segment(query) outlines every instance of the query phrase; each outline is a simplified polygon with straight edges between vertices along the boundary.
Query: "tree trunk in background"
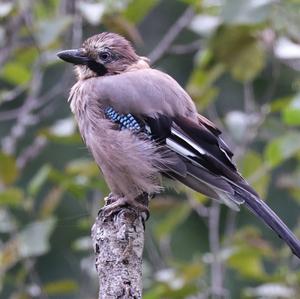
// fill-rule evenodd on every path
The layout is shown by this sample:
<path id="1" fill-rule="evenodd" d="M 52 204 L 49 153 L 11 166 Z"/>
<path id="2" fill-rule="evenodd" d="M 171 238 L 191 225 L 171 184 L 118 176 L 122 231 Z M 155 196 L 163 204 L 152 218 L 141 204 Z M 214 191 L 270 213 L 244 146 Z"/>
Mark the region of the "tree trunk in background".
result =
<path id="1" fill-rule="evenodd" d="M 92 236 L 94 251 L 95 249 L 96 259 L 95 263 L 99 278 L 99 299 L 131 298 L 137 299 L 142 298 L 142 258 L 144 243 L 144 222 L 143 213 L 130 206 L 120 208 L 108 216 L 104 212 L 100 210 L 99 214 L 92 228 Z M 143 204 L 148 205 L 148 196 L 143 194 Z M 109 202 L 107 202 L 106 206 L 109 206 Z"/>

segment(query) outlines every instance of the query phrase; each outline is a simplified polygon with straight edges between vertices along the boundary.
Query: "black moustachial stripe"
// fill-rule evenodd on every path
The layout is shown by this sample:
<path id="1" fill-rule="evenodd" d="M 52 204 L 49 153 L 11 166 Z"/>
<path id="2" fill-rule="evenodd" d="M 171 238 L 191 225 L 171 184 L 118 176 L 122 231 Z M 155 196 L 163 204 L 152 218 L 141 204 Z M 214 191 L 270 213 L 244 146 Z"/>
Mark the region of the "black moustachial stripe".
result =
<path id="1" fill-rule="evenodd" d="M 108 72 L 104 65 L 100 63 L 95 62 L 97 61 L 89 60 L 87 64 L 88 68 L 95 72 L 99 76 L 104 76 Z"/>

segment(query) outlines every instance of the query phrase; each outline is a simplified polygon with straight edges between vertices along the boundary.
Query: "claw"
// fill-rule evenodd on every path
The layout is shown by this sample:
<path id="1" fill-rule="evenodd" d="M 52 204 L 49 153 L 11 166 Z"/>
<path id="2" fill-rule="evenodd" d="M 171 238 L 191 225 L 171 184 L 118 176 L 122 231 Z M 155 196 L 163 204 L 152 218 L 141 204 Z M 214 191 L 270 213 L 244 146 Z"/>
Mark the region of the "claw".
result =
<path id="1" fill-rule="evenodd" d="M 127 207 L 125 206 L 131 207 L 137 210 L 141 213 L 145 213 L 146 214 L 145 218 L 145 222 L 149 217 L 150 215 L 149 210 L 146 206 L 138 201 L 138 199 L 136 200 L 129 199 L 125 197 L 122 197 L 115 199 L 113 195 L 111 194 L 104 200 L 106 201 L 106 205 L 102 208 L 100 209 L 99 213 L 103 214 L 106 217 L 110 217 L 114 214 L 118 213 L 122 207 Z"/>

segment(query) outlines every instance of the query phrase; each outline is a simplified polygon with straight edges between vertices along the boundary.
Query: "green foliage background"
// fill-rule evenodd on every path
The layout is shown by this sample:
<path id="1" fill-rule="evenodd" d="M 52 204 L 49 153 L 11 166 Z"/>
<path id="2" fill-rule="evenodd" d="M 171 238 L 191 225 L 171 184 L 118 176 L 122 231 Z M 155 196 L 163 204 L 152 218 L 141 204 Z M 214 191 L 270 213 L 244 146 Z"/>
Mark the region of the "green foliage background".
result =
<path id="1" fill-rule="evenodd" d="M 154 58 L 154 66 L 170 74 L 189 91 L 201 112 L 218 124 L 235 153 L 235 158 L 241 172 L 300 238 L 299 206 L 300 200 L 300 84 L 298 72 L 300 68 L 300 0 L 229 0 L 225 1 L 211 0 L 126 0 L 104 1 L 47 0 L 43 1 L 17 0 L 0 2 L 0 277 L 0 298 L 18 299 L 37 298 L 96 298 L 98 289 L 90 237 L 90 229 L 104 197 L 109 192 L 96 166 L 81 141 L 67 103 L 68 91 L 75 80 L 71 67 L 58 60 L 56 54 L 59 50 L 78 47 L 86 37 L 104 31 L 114 31 L 122 34 L 133 42 L 139 54 Z M 176 193 L 171 187 L 151 201 L 151 217 L 147 224 L 144 265 L 144 298 L 300 298 L 300 263 L 278 237 L 247 211 L 236 213 L 180 186 L 176 186 Z M 190 5 L 195 13 L 159 57 L 155 57 L 153 50 L 160 49 L 162 38 L 178 25 L 178 20 Z"/>

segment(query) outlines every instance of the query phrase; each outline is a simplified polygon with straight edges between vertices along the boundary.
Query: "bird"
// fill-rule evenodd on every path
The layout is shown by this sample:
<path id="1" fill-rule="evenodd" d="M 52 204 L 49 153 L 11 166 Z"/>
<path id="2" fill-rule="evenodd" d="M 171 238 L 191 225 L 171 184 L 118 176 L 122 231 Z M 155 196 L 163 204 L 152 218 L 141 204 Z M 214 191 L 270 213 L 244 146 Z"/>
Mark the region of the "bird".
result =
<path id="1" fill-rule="evenodd" d="M 143 194 L 156 194 L 162 191 L 161 180 L 162 176 L 178 181 L 194 190 L 222 203 L 235 210 L 244 205 L 278 235 L 290 248 L 295 255 L 300 259 L 300 242 L 297 237 L 246 181 L 238 171 L 233 159 L 233 153 L 223 139 L 220 131 L 215 124 L 205 117 L 198 113 L 193 100 L 177 81 L 167 74 L 150 66 L 149 59 L 138 55 L 130 42 L 119 34 L 108 32 L 103 32 L 86 39 L 80 48 L 60 51 L 56 55 L 64 61 L 73 64 L 77 80 L 70 91 L 68 102 L 77 122 L 82 138 L 100 169 L 112 193 L 118 199 L 112 203 L 113 208 L 124 205 L 139 207 L 136 199 Z"/>

